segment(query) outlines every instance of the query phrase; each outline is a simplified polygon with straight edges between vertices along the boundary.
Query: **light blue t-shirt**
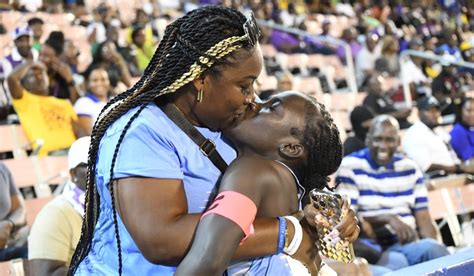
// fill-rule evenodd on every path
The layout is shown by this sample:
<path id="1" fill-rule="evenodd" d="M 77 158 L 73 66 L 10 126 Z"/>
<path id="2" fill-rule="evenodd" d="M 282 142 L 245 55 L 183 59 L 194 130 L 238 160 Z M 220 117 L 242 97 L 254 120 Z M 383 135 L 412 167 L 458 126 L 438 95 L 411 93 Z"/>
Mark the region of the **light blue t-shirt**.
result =
<path id="1" fill-rule="evenodd" d="M 202 154 L 197 145 L 154 104 L 150 104 L 142 112 L 129 128 L 121 145 L 116 162 L 114 173 L 114 179 L 136 176 L 155 178 L 183 179 L 189 213 L 201 213 L 207 205 L 211 194 L 221 174 L 208 158 Z M 108 189 L 111 161 L 119 137 L 124 127 L 137 109 L 136 107 L 116 121 L 106 132 L 100 143 L 97 165 L 96 178 L 97 187 L 100 197 L 100 215 L 95 230 L 90 252 L 79 266 L 76 275 L 118 275 L 118 259 L 110 194 Z M 155 265 L 146 260 L 129 234 L 119 216 L 117 216 L 119 227 L 122 252 L 123 275 L 173 275 L 175 267 Z M 197 128 L 205 137 L 213 140 L 219 152 L 226 162 L 230 163 L 236 156 L 234 149 L 221 138 L 221 133 L 202 128 Z M 248 263 L 249 267 L 248 273 L 262 271 L 271 264 L 286 270 L 287 266 L 283 259 L 276 256 L 260 258 Z"/>

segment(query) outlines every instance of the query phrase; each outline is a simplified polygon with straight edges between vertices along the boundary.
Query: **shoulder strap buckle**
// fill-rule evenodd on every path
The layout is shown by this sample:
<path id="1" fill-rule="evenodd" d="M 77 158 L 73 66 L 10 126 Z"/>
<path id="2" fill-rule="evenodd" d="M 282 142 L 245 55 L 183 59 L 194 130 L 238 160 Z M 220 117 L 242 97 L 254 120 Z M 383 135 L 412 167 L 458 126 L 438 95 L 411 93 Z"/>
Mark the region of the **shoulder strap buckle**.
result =
<path id="1" fill-rule="evenodd" d="M 212 140 L 208 139 L 206 139 L 200 146 L 200 151 L 207 157 L 208 157 L 216 150 L 216 146 L 214 142 Z"/>

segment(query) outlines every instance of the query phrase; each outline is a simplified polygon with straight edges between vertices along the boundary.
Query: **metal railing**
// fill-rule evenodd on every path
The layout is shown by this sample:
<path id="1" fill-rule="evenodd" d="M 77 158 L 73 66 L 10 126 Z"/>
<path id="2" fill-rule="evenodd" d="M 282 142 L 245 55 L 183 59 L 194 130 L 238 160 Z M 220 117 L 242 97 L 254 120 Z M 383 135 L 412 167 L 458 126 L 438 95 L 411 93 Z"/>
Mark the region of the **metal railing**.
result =
<path id="1" fill-rule="evenodd" d="M 355 71 L 352 53 L 351 54 L 351 49 L 349 44 L 342 40 L 330 37 L 324 36 L 319 36 L 308 32 L 293 28 L 287 27 L 283 25 L 276 24 L 270 21 L 266 21 L 259 19 L 257 21 L 260 26 L 262 26 L 277 30 L 296 35 L 300 37 L 309 37 L 316 41 L 343 47 L 346 59 L 346 63 L 345 67 L 348 85 L 348 89 L 350 92 L 357 93 L 357 85 L 355 75 Z M 340 89 L 336 92 L 347 92 L 347 89 Z"/>
<path id="2" fill-rule="evenodd" d="M 403 65 L 409 61 L 409 57 L 413 56 L 414 57 L 418 57 L 424 59 L 433 60 L 439 62 L 443 65 L 452 65 L 474 69 L 474 63 L 467 62 L 461 61 L 453 61 L 449 59 L 444 56 L 428 53 L 421 51 L 410 50 L 406 50 L 401 53 L 399 58 L 401 71 L 400 76 L 402 83 L 406 107 L 412 107 L 412 99 L 409 86 L 410 84 L 405 77 L 406 75 L 404 71 L 407 68 Z"/>

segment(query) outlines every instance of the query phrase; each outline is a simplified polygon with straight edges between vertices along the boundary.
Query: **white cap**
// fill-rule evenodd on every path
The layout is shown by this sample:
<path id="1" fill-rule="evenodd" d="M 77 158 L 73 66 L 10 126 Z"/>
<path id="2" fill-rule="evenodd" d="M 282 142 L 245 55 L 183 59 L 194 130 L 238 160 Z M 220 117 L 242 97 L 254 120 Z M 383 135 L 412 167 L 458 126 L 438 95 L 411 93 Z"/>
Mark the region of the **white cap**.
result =
<path id="1" fill-rule="evenodd" d="M 20 26 L 16 28 L 12 34 L 13 39 L 15 40 L 23 36 L 29 36 L 31 37 L 33 33 L 32 32 L 31 28 L 29 26 L 25 25 L 26 26 Z"/>
<path id="2" fill-rule="evenodd" d="M 69 169 L 72 169 L 76 167 L 81 163 L 86 163 L 87 165 L 88 159 L 88 153 L 91 140 L 91 136 L 88 136 L 80 138 L 73 143 L 70 148 L 68 154 L 68 165 Z"/>

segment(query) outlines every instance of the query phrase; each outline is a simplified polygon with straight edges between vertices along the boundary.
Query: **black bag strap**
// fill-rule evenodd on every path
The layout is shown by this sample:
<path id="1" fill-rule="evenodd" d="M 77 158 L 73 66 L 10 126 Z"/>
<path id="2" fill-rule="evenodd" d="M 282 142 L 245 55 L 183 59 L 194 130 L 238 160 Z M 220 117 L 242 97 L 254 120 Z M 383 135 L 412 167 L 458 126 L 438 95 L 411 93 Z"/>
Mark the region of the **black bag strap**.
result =
<path id="1" fill-rule="evenodd" d="M 228 166 L 228 165 L 217 151 L 215 143 L 211 140 L 206 138 L 189 122 L 178 108 L 172 103 L 168 102 L 164 103 L 156 99 L 155 102 L 160 109 L 184 132 L 198 145 L 201 152 L 212 161 L 213 164 L 220 170 L 222 174 L 224 173 Z"/>

